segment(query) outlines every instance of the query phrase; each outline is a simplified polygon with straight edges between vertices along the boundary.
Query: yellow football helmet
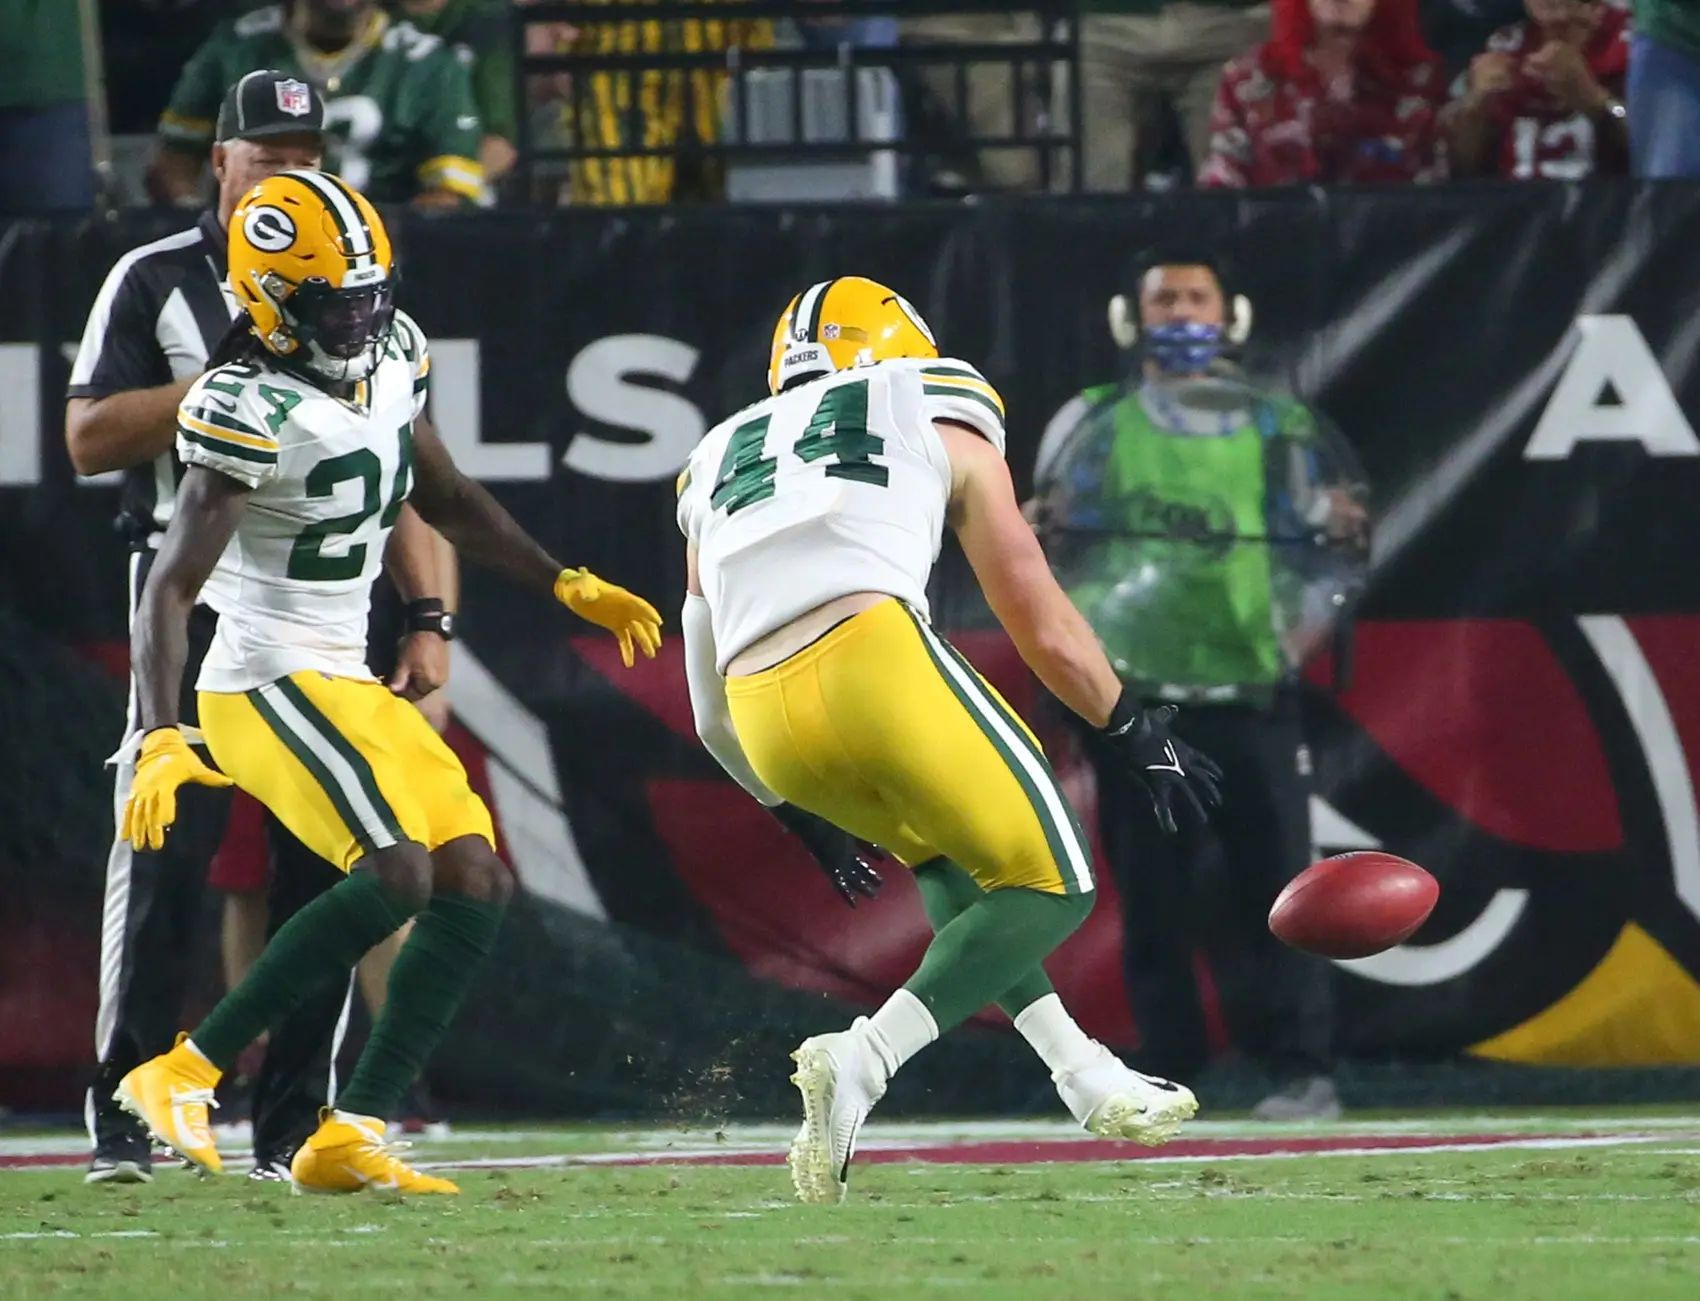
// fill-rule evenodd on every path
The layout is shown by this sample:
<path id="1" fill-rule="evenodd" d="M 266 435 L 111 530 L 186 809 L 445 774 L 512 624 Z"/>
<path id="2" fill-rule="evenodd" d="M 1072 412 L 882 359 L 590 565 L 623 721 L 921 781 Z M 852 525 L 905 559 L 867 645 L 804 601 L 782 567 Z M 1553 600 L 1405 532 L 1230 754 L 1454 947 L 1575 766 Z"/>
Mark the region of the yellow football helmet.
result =
<path id="1" fill-rule="evenodd" d="M 369 201 L 335 176 L 312 170 L 288 170 L 263 180 L 245 195 L 230 218 L 228 236 L 229 281 L 254 324 L 254 332 L 269 352 L 318 379 L 351 383 L 366 378 L 377 366 L 393 322 L 393 265 L 391 245 L 381 219 Z"/>
<path id="2" fill-rule="evenodd" d="M 795 383 L 851 367 L 894 358 L 935 358 L 939 356 L 933 333 L 912 304 L 891 289 L 862 277 L 842 277 L 813 285 L 790 301 L 774 329 L 769 370 L 770 392 L 776 394 Z"/>

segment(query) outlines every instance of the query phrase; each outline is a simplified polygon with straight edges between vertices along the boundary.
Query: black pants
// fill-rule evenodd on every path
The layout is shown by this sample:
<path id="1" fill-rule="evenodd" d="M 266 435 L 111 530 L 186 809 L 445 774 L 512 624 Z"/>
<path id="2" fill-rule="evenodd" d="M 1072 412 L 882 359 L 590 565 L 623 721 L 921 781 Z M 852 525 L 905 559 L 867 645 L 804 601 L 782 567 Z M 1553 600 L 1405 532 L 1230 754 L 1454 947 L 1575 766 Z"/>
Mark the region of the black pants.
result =
<path id="1" fill-rule="evenodd" d="M 1310 861 L 1309 766 L 1295 700 L 1283 697 L 1268 711 L 1237 705 L 1184 708 L 1176 720 L 1176 733 L 1217 761 L 1224 771 L 1223 803 L 1204 832 L 1177 810 L 1180 834 L 1171 838 L 1160 831 L 1148 797 L 1113 756 L 1092 746 L 1099 791 L 1100 834 L 1123 904 L 1125 978 L 1141 1042 L 1140 1067 L 1170 1078 L 1189 1079 L 1204 1066 L 1209 1052 L 1192 955 L 1202 942 L 1216 977 L 1232 1039 L 1263 1061 L 1280 1082 L 1331 1071 L 1333 1062 L 1332 968 L 1276 942 L 1267 929 L 1267 914 L 1277 894 Z"/>
<path id="2" fill-rule="evenodd" d="M 99 1010 L 96 1027 L 97 1067 L 86 1105 L 87 1123 L 96 1148 L 143 1142 L 140 1123 L 119 1110 L 111 1096 L 125 1073 L 171 1046 L 181 1025 L 209 865 L 223 837 L 230 804 L 229 791 L 189 785 L 179 791 L 178 816 L 160 851 L 138 852 L 116 837 L 109 854 L 102 931 Z M 287 1157 L 312 1130 L 326 1098 L 335 1031 L 348 990 L 339 985 L 299 1006 L 273 1031 L 254 1097 L 255 1151 L 263 1157 Z M 269 926 L 274 931 L 307 902 L 341 878 L 339 871 L 310 851 L 267 814 L 267 835 L 273 862 Z M 180 717 L 187 724 L 198 720 L 193 685 L 216 626 L 216 616 L 202 605 L 193 610 Z M 120 819 L 134 773 L 133 760 L 119 763 L 114 792 L 114 817 Z M 131 610 L 153 556 L 143 551 L 132 558 Z M 132 685 L 127 734 L 136 726 L 137 705 Z"/>

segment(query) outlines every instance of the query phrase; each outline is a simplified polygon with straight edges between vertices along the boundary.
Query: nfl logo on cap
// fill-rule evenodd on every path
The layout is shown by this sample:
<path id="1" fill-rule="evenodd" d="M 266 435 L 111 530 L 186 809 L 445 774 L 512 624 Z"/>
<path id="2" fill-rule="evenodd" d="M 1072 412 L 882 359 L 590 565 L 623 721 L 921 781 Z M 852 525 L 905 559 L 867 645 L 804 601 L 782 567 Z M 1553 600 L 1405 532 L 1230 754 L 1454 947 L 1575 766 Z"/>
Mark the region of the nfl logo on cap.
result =
<path id="1" fill-rule="evenodd" d="M 306 116 L 311 110 L 310 88 L 305 82 L 290 79 L 277 82 L 275 86 L 277 105 L 281 112 L 295 116 Z"/>

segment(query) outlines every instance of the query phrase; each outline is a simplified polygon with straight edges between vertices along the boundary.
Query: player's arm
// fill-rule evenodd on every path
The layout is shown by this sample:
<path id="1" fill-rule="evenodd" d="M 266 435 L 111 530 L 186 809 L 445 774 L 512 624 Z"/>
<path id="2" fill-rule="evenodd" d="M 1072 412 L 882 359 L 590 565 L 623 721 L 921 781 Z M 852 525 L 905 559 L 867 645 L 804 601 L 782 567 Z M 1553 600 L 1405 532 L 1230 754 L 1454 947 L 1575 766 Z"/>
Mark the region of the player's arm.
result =
<path id="1" fill-rule="evenodd" d="M 249 485 L 203 466 L 191 465 L 180 483 L 172 519 L 139 599 L 132 631 L 132 669 L 136 686 L 141 734 L 130 793 L 121 816 L 120 834 L 138 850 L 162 848 L 165 832 L 175 820 L 178 788 L 187 783 L 228 787 L 232 780 L 203 764 L 178 726 L 179 704 L 188 651 L 188 623 L 197 596 L 234 532 L 251 490 Z"/>
<path id="2" fill-rule="evenodd" d="M 412 613 L 453 613 L 453 594 L 444 578 L 453 579 L 454 550 L 408 506 L 404 505 L 388 541 L 385 559 L 386 569 L 401 599 Z M 420 701 L 447 683 L 450 667 L 449 643 L 436 630 L 407 628 L 389 684 L 390 690 L 411 700 Z M 445 555 L 451 572 L 445 576 Z"/>
<path id="3" fill-rule="evenodd" d="M 1021 514 L 1005 459 L 978 433 L 953 422 L 939 420 L 934 423 L 943 438 L 952 468 L 951 522 L 991 608 L 1026 663 L 1061 702 L 1097 727 L 1106 725 L 1121 693 L 1121 684 L 1090 627 L 1055 580 L 1033 530 Z"/>
<path id="4" fill-rule="evenodd" d="M 139 599 L 132 634 L 132 666 L 137 685 L 139 714 L 143 731 L 176 726 L 187 654 L 188 621 L 197 596 L 231 538 L 252 489 L 247 485 L 204 466 L 189 466 L 180 483 L 172 517 Z"/>
<path id="5" fill-rule="evenodd" d="M 480 484 L 460 472 L 423 413 L 413 421 L 416 481 L 411 501 L 422 519 L 440 532 L 465 557 L 531 589 L 550 594 L 576 614 L 612 632 L 619 641 L 622 657 L 628 668 L 634 661 L 636 648 L 652 659 L 660 644 L 660 615 L 647 601 L 582 569 L 567 569 L 535 542 Z"/>
<path id="6" fill-rule="evenodd" d="M 1160 824 L 1170 832 L 1176 829 L 1171 802 L 1179 796 L 1200 822 L 1205 820 L 1204 802 L 1217 803 L 1220 772 L 1213 762 L 1168 732 L 1173 706 L 1146 711 L 1133 693 L 1125 690 L 1089 625 L 1056 582 L 1033 531 L 1021 513 L 1004 457 L 978 432 L 949 420 L 934 420 L 953 468 L 949 519 L 990 606 L 1026 664 L 1063 703 L 1100 730 L 1149 789 Z"/>
<path id="7" fill-rule="evenodd" d="M 427 416 L 419 415 L 413 425 L 416 482 L 410 501 L 420 518 L 437 531 L 470 561 L 499 573 L 534 591 L 551 594 L 564 566 L 535 542 L 481 484 L 458 471 Z"/>
<path id="8" fill-rule="evenodd" d="M 728 775 L 763 805 L 771 809 L 783 802 L 756 774 L 746 758 L 732 720 L 723 678 L 717 667 L 717 651 L 710 609 L 702 591 L 698 572 L 696 544 L 687 543 L 687 593 L 681 617 L 684 642 L 686 677 L 697 733 L 703 744 Z"/>

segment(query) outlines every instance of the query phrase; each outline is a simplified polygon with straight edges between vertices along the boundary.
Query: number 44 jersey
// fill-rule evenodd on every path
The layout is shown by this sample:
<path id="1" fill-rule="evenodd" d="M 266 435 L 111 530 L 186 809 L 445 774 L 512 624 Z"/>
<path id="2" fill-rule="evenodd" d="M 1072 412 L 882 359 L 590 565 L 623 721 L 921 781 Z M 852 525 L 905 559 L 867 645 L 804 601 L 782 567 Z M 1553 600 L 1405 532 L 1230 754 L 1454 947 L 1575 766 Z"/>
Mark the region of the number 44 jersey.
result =
<path id="1" fill-rule="evenodd" d="M 951 468 L 935 419 L 967 424 L 1004 452 L 1004 407 L 999 395 L 977 370 L 962 361 L 936 358 L 888 360 L 833 373 L 750 406 L 708 432 L 679 476 L 678 525 L 697 547 L 699 576 L 712 616 L 719 671 L 744 648 L 810 610 L 852 592 L 884 592 L 927 615 L 926 583 L 939 553 L 951 487 Z"/>
<path id="2" fill-rule="evenodd" d="M 300 670 L 316 670 L 335 677 L 372 679 L 366 657 L 370 589 L 381 568 L 387 538 L 412 487 L 412 423 L 427 399 L 429 362 L 425 336 L 411 320 L 399 311 L 385 353 L 373 373 L 344 401 L 263 361 L 229 363 L 209 371 L 192 386 L 180 405 L 177 450 L 184 465 L 206 467 L 252 489 L 231 539 L 202 591 L 202 598 L 219 616 L 215 638 L 204 660 L 196 686 L 208 692 L 245 692 Z"/>

